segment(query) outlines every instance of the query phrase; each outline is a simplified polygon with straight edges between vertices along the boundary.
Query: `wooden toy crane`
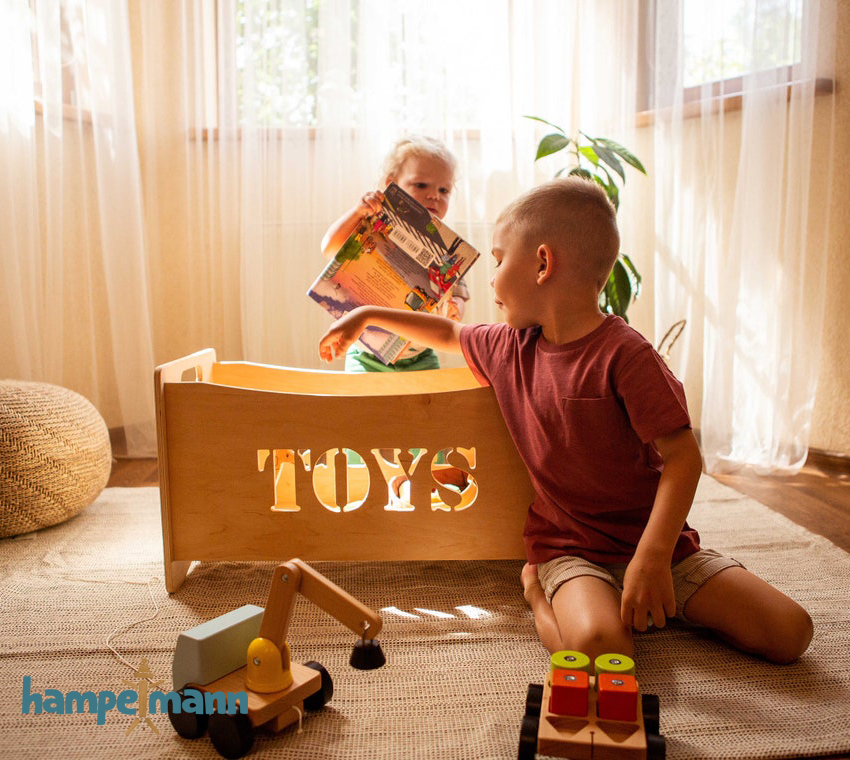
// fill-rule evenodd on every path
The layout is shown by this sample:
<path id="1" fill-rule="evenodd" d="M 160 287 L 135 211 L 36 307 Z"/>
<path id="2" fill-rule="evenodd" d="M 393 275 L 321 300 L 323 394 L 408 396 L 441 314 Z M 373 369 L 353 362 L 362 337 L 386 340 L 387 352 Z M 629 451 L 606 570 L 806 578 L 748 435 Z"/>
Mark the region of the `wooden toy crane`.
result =
<path id="1" fill-rule="evenodd" d="M 247 605 L 180 634 L 175 651 L 173 667 L 173 683 L 186 709 L 191 689 L 207 696 L 217 694 L 224 703 L 226 695 L 247 694 L 247 710 L 211 711 L 169 709 L 169 717 L 178 735 L 188 739 L 199 738 L 208 728 L 214 748 L 226 758 L 238 758 L 247 753 L 253 744 L 254 729 L 264 726 L 276 732 L 301 719 L 304 710 L 320 709 L 332 698 L 333 682 L 327 671 L 318 662 L 292 663 L 286 638 L 295 597 L 299 593 L 359 635 L 350 660 L 352 667 L 364 670 L 379 668 L 386 662 L 380 645 L 374 638 L 382 628 L 382 618 L 301 560 L 293 559 L 279 565 L 274 572 L 265 609 Z"/>

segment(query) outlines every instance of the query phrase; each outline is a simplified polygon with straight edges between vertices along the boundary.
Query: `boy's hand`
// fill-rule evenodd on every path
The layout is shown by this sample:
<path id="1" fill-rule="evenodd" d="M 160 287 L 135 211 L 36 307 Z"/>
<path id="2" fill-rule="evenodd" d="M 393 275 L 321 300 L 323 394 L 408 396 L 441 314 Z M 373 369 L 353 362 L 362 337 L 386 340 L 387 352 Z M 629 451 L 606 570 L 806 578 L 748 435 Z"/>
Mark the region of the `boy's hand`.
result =
<path id="1" fill-rule="evenodd" d="M 438 350 L 454 353 L 461 353 L 460 335 L 461 325 L 452 321 L 430 313 L 374 306 L 359 306 L 335 322 L 320 340 L 319 345 L 320 357 L 326 361 L 330 361 L 343 352 L 357 339 L 366 327 L 375 326 Z"/>
<path id="2" fill-rule="evenodd" d="M 621 610 L 621 616 L 623 623 L 640 631 L 646 631 L 651 615 L 651 624 L 660 628 L 665 626 L 667 618 L 675 616 L 676 609 L 671 570 L 669 562 L 645 560 L 636 554 L 628 566 L 624 577 Z"/>
<path id="3" fill-rule="evenodd" d="M 333 323 L 320 340 L 319 345 L 319 353 L 322 360 L 329 362 L 344 354 L 347 350 L 359 337 L 365 327 L 364 321 L 361 317 L 360 309 L 355 309 Z"/>

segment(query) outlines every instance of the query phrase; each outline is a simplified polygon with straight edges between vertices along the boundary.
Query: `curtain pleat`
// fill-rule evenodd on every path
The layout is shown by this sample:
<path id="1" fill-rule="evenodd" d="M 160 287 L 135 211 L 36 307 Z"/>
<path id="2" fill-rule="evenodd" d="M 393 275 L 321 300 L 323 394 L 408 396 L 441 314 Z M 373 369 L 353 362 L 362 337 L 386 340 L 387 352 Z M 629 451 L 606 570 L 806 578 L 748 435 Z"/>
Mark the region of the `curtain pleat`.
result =
<path id="1" fill-rule="evenodd" d="M 2 375 L 57 384 L 76 390 L 94 403 L 116 435 L 115 453 L 154 455 L 156 446 L 151 387 L 153 348 L 148 262 L 145 249 L 127 5 L 106 0 L 44 3 L 3 2 L 0 23 L 4 78 L 0 124 L 0 164 L 5 201 L 0 209 L 2 294 L 0 321 L 4 338 L 0 350 Z"/>

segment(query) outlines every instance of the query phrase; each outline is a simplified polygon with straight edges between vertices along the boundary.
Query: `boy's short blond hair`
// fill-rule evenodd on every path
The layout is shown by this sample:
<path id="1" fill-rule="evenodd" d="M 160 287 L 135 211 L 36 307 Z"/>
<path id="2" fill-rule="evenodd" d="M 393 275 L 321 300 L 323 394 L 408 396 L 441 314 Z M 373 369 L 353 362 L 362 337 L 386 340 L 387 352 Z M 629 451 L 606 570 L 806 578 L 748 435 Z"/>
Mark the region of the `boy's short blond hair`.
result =
<path id="1" fill-rule="evenodd" d="M 603 188 L 594 181 L 575 176 L 553 180 L 532 189 L 516 199 L 503 210 L 497 220 L 497 224 L 509 225 L 515 233 L 521 236 L 523 245 L 536 249 L 540 244 L 547 244 L 553 248 L 567 251 L 571 265 L 579 275 L 596 283 L 600 292 L 604 286 L 619 254 L 619 236 L 615 210 Z"/>
<path id="2" fill-rule="evenodd" d="M 385 159 L 383 167 L 383 179 L 388 180 L 397 178 L 406 160 L 412 156 L 438 159 L 445 163 L 451 170 L 453 175 L 456 171 L 457 163 L 456 159 L 443 142 L 435 138 L 419 135 L 410 135 L 402 138 L 397 142 Z"/>

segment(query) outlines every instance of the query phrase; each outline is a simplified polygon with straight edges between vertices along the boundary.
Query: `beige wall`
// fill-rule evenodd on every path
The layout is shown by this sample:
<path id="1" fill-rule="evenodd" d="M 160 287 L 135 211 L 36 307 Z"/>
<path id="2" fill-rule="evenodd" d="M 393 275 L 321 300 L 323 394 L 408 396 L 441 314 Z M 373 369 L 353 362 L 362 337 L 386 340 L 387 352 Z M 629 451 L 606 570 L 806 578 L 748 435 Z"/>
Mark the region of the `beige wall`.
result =
<path id="1" fill-rule="evenodd" d="M 837 2 L 836 91 L 833 96 L 835 130 L 833 183 L 830 191 L 831 225 L 827 235 L 821 234 L 818 243 L 828 247 L 829 256 L 825 327 L 822 338 L 823 348 L 819 386 L 815 404 L 811 444 L 815 448 L 850 456 L 850 363 L 848 353 L 850 318 L 844 308 L 850 293 L 850 213 L 847 208 L 850 197 L 850 171 L 844 164 L 850 154 L 850 50 L 850 3 L 840 0 Z M 819 108 L 818 118 L 825 122 L 829 115 L 826 108 Z"/>

